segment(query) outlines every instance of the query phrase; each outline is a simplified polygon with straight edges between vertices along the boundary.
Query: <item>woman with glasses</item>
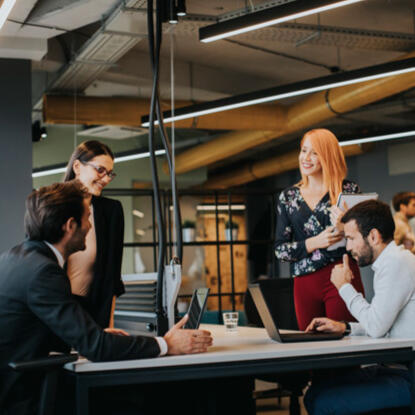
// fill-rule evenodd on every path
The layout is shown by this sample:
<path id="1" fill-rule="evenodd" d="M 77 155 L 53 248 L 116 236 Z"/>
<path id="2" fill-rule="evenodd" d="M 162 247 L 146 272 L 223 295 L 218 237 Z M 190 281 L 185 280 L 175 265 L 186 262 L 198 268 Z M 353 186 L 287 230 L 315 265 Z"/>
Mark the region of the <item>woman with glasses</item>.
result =
<path id="1" fill-rule="evenodd" d="M 91 215 L 90 219 L 92 226 L 86 238 L 86 249 L 71 255 L 67 262 L 67 273 L 70 280 L 72 293 L 77 296 L 81 304 L 86 308 L 97 323 L 103 328 L 112 328 L 115 303 L 115 298 L 124 292 L 124 288 L 121 278 L 121 268 L 123 248 L 124 224 L 124 219 L 122 207 L 119 201 L 106 198 L 101 196 L 102 191 L 116 175 L 113 171 L 114 155 L 108 146 L 97 141 L 87 141 L 79 145 L 73 153 L 68 164 L 64 181 L 78 179 L 90 193 Z"/>

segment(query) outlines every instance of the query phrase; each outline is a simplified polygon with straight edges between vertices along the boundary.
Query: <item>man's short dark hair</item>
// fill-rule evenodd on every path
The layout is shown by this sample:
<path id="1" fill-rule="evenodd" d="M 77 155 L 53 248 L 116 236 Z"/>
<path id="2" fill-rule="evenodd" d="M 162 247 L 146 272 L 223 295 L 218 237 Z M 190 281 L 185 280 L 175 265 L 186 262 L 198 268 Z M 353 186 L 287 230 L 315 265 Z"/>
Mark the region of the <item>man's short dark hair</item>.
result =
<path id="1" fill-rule="evenodd" d="M 390 242 L 393 238 L 395 229 L 395 225 L 390 208 L 386 203 L 375 200 L 368 200 L 358 204 L 352 208 L 348 210 L 342 218 L 341 222 L 346 223 L 354 219 L 359 229 L 359 231 L 365 239 L 372 229 L 377 229 L 381 235 L 383 242 Z"/>
<path id="2" fill-rule="evenodd" d="M 49 186 L 46 186 L 32 192 L 28 197 L 26 201 L 26 210 L 24 222 L 25 226 L 25 231 L 28 238 L 34 240 L 46 241 L 52 244 L 60 241 L 64 234 L 62 227 L 72 216 L 80 227 L 84 210 L 84 198 L 88 195 L 80 182 L 75 180 L 64 183 L 56 183 Z"/>
<path id="3" fill-rule="evenodd" d="M 415 199 L 415 193 L 406 191 L 407 192 L 400 192 L 394 195 L 392 202 L 394 209 L 396 212 L 400 211 L 400 205 L 403 204 L 406 206 L 408 205 L 411 199 Z"/>

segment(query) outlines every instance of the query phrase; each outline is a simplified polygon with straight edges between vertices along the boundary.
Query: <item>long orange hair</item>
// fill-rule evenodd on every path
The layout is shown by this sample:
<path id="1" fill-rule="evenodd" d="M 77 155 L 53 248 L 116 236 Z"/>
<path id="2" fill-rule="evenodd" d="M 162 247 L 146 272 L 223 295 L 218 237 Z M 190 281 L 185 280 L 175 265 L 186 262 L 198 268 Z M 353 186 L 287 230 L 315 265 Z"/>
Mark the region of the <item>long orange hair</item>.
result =
<path id="1" fill-rule="evenodd" d="M 314 129 L 307 132 L 302 138 L 300 146 L 302 147 L 304 140 L 308 138 L 314 151 L 317 155 L 322 166 L 323 182 L 329 193 L 331 204 L 334 205 L 337 201 L 338 196 L 342 191 L 342 184 L 347 174 L 347 168 L 343 151 L 342 150 L 335 135 L 330 131 L 326 129 Z M 302 179 L 299 184 L 308 185 L 308 177 L 302 174 L 301 173 Z"/>

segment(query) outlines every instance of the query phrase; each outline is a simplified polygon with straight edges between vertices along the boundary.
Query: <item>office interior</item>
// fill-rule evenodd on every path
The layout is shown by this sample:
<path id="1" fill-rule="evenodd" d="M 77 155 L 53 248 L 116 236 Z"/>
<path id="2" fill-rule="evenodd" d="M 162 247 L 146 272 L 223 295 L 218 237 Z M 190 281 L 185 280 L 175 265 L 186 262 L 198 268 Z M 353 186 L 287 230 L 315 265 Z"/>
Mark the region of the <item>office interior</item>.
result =
<path id="1" fill-rule="evenodd" d="M 174 145 L 178 190 L 183 224 L 187 221 L 182 270 L 182 284 L 178 299 L 178 312 L 185 313 L 194 288 L 209 287 L 213 295 L 209 298 L 205 323 L 222 324 L 221 311 L 237 310 L 245 323 L 244 297 L 248 284 L 258 279 L 290 278 L 290 267 L 275 260 L 273 245 L 276 216 L 275 205 L 279 191 L 300 180 L 296 156 L 303 133 L 312 128 L 328 128 L 342 141 L 390 135 L 394 138 L 359 144 L 347 155 L 348 178 L 356 181 L 364 192 L 377 192 L 381 200 L 390 203 L 395 192 L 415 189 L 415 71 L 392 77 L 335 88 L 176 121 L 174 127 L 167 123 L 167 130 Z M 15 2 L 0 31 L 0 98 L 1 140 L 0 163 L 1 217 L 0 250 L 4 251 L 23 240 L 24 200 L 32 189 L 62 180 L 62 172 L 53 173 L 53 169 L 62 169 L 75 147 L 85 140 L 98 140 L 108 145 L 116 156 L 143 154 L 141 158 L 115 163 L 117 176 L 103 193 L 122 202 L 125 221 L 125 242 L 122 271 L 125 275 L 156 272 L 155 254 L 157 239 L 152 202 L 152 186 L 148 148 L 148 131 L 140 119 L 149 113 L 152 79 L 146 20 L 147 2 L 139 0 L 26 0 Z M 186 0 L 186 15 L 164 22 L 159 85 L 163 110 L 195 105 L 361 69 L 415 56 L 415 5 L 412 0 L 365 0 L 209 43 L 199 41 L 199 28 L 295 2 L 299 0 Z M 165 156 L 159 155 L 157 159 L 169 240 L 168 257 L 174 256 L 174 221 L 171 214 L 171 183 L 165 169 Z M 367 298 L 373 296 L 372 269 L 361 268 Z"/>

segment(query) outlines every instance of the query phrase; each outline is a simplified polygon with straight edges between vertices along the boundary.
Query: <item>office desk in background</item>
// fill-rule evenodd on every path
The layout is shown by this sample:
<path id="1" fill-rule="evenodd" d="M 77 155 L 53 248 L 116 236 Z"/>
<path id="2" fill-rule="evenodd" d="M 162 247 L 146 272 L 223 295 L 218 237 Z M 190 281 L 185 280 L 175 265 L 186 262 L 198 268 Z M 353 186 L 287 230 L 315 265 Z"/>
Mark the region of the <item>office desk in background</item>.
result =
<path id="1" fill-rule="evenodd" d="M 136 384 L 147 384 L 188 380 L 198 380 L 228 377 L 244 377 L 275 373 L 293 372 L 314 369 L 332 368 L 374 363 L 409 362 L 413 374 L 414 372 L 414 340 L 383 339 L 373 339 L 361 336 L 347 337 L 341 340 L 282 344 L 270 340 L 265 330 L 260 328 L 239 327 L 238 333 L 226 333 L 223 326 L 211 325 L 201 326 L 212 332 L 214 343 L 207 353 L 181 356 L 171 356 L 149 359 L 95 363 L 82 359 L 64 366 L 68 375 L 74 378 L 76 389 L 76 401 L 77 415 L 88 415 L 90 388 L 107 386 Z M 412 414 L 415 415 L 415 388 L 412 388 L 413 403 Z"/>

